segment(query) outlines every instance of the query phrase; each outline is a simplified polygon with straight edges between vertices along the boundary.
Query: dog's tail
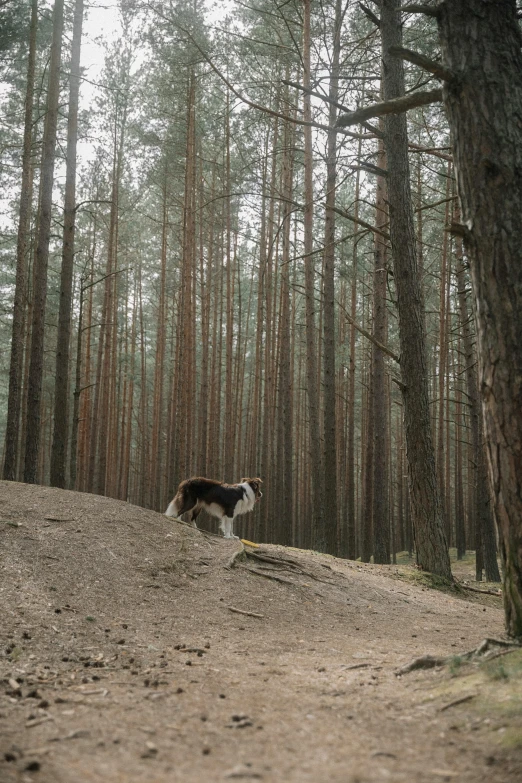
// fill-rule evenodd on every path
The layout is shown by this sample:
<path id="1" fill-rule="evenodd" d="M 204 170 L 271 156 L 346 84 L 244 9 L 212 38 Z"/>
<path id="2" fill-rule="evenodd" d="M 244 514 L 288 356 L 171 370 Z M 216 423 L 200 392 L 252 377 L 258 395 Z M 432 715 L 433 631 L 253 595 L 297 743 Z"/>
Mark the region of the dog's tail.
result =
<path id="1" fill-rule="evenodd" d="M 170 503 L 165 513 L 166 516 L 171 517 L 178 517 L 181 510 L 185 504 L 187 486 L 189 481 L 185 480 L 179 486 L 176 495 Z"/>

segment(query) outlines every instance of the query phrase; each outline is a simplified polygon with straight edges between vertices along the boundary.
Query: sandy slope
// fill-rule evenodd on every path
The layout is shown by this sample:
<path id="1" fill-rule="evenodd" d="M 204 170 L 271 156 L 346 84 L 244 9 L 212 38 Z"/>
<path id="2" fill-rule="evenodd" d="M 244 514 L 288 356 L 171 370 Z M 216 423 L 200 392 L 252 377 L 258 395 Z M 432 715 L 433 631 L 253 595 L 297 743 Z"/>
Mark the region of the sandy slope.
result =
<path id="1" fill-rule="evenodd" d="M 292 560 L 281 567 L 266 561 L 237 561 L 232 569 L 226 567 L 239 545 L 176 524 L 159 514 L 106 498 L 0 481 L 1 613 L 0 780 L 81 783 L 88 781 L 198 782 L 229 780 L 261 780 L 270 783 L 350 783 L 372 781 L 442 781 L 508 783 L 522 780 L 522 742 L 502 743 L 506 732 L 518 730 L 520 719 L 516 699 L 509 715 L 478 710 L 480 683 L 452 677 L 446 668 L 396 677 L 396 668 L 423 653 L 448 655 L 472 648 L 486 636 L 502 635 L 502 613 L 496 597 L 470 601 L 394 579 L 394 567 L 367 566 L 310 553 L 267 546 L 255 551 Z M 520 681 L 508 680 L 506 700 Z M 469 700 L 440 711 L 463 695 Z M 249 617 L 231 609 L 263 615 Z"/>

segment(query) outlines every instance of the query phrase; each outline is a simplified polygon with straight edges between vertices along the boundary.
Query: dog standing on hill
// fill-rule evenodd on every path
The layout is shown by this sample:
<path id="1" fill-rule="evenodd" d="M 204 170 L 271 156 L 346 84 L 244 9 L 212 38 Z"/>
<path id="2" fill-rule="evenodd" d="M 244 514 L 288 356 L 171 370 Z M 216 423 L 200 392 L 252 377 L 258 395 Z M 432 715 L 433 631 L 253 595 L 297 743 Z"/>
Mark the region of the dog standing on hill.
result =
<path id="1" fill-rule="evenodd" d="M 190 512 L 189 519 L 193 527 L 197 527 L 195 520 L 203 509 L 220 520 L 220 526 L 225 538 L 238 538 L 232 531 L 234 517 L 252 511 L 255 505 L 262 497 L 260 486 L 262 482 L 260 478 L 243 478 L 239 484 L 227 484 L 213 480 L 200 477 L 194 477 L 181 482 L 175 496 L 166 510 L 165 515 L 171 517 L 178 517 L 185 513 Z"/>

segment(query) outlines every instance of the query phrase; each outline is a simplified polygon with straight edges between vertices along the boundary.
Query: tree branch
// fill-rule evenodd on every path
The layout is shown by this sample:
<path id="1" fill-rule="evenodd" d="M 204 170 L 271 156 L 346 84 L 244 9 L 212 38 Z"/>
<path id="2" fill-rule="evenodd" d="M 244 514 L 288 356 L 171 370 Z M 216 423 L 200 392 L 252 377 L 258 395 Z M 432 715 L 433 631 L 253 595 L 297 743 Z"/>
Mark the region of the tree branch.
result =
<path id="1" fill-rule="evenodd" d="M 370 21 L 372 21 L 379 29 L 380 25 L 380 21 L 378 17 L 372 12 L 370 8 L 369 8 L 361 2 L 357 3 L 361 9 Z"/>
<path id="2" fill-rule="evenodd" d="M 355 322 L 345 308 L 338 302 L 338 306 L 343 310 L 344 315 L 350 324 L 376 347 L 400 365 L 400 357 L 385 345 L 381 343 L 369 332 Z M 398 384 L 402 384 L 398 379 L 394 379 Z"/>
<path id="3" fill-rule="evenodd" d="M 371 224 L 353 215 L 338 207 L 333 207 L 333 211 L 343 217 L 365 228 L 382 237 L 386 240 L 390 240 L 389 234 L 377 228 Z"/>
<path id="4" fill-rule="evenodd" d="M 395 114 L 404 112 L 412 108 L 431 104 L 442 101 L 442 89 L 434 89 L 436 90 L 421 92 L 415 92 L 408 95 L 375 104 L 357 110 L 339 117 L 337 126 L 344 127 L 359 123 L 370 118 L 382 116 L 388 114 Z"/>
<path id="5" fill-rule="evenodd" d="M 374 175 L 383 177 L 387 177 L 388 173 L 387 170 L 370 163 L 366 162 L 362 162 L 357 166 L 352 166 L 351 169 L 357 171 L 358 169 L 366 171 L 366 172 Z"/>
<path id="6" fill-rule="evenodd" d="M 318 92 L 304 87 L 303 85 L 293 81 L 282 79 L 283 84 L 307 93 L 324 101 L 333 105 L 341 111 L 349 112 L 348 107 L 338 102 L 334 101 L 329 97 Z M 382 135 L 377 129 L 364 123 L 360 123 L 374 136 Z M 364 135 L 360 135 L 359 138 L 365 139 L 371 137 Z"/>
<path id="7" fill-rule="evenodd" d="M 184 27 L 172 17 L 165 16 L 156 6 L 150 6 L 156 14 L 182 32 L 190 41 L 220 80 L 224 83 L 233 95 L 246 105 L 263 112 L 269 115 L 300 126 L 307 126 L 316 128 L 327 131 L 333 130 L 328 126 L 318 122 L 300 120 L 269 108 L 251 100 L 234 87 L 228 79 L 218 68 L 210 57 L 198 43 L 190 31 Z M 336 130 L 340 133 L 355 139 L 359 139 L 360 134 L 354 134 L 336 126 Z"/>
<path id="8" fill-rule="evenodd" d="M 393 46 L 389 48 L 389 53 L 420 67 L 432 74 L 443 81 L 450 81 L 454 78 L 454 74 L 440 63 L 424 56 L 420 53 L 400 46 Z"/>
<path id="9" fill-rule="evenodd" d="M 424 4 L 410 4 L 403 6 L 401 6 L 399 10 L 404 13 L 421 13 L 433 17 L 437 17 L 439 13 L 439 9 L 438 6 L 432 6 Z"/>

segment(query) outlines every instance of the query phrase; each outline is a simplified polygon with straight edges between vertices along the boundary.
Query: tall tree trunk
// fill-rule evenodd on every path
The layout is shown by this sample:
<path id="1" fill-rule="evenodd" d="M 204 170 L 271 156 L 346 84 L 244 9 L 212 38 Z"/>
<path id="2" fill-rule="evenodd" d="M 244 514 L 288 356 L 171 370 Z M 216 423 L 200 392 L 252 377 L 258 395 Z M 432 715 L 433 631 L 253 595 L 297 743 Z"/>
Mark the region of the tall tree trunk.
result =
<path id="1" fill-rule="evenodd" d="M 293 374 L 293 360 L 291 347 L 292 329 L 290 291 L 290 252 L 291 248 L 290 235 L 292 212 L 291 208 L 294 154 L 294 130 L 289 121 L 284 125 L 284 154 L 282 168 L 282 223 L 283 241 L 281 261 L 280 349 L 279 356 L 279 408 L 278 413 L 279 427 L 278 472 L 281 479 L 280 483 L 282 495 L 277 542 L 286 545 L 292 545 L 293 491 Z"/>
<path id="2" fill-rule="evenodd" d="M 356 331 L 355 327 L 357 311 L 357 252 L 357 241 L 353 241 L 352 270 L 350 304 L 350 313 L 351 319 L 350 328 L 348 384 L 347 441 L 346 537 L 346 549 L 342 554 L 351 560 L 356 558 L 356 519 L 357 515 L 356 498 L 355 453 L 355 417 Z M 354 216 L 358 220 L 359 212 L 360 178 L 360 164 L 362 149 L 362 140 L 359 138 L 356 162 L 357 166 L 354 199 Z"/>
<path id="3" fill-rule="evenodd" d="M 483 423 L 476 367 L 476 359 L 466 293 L 466 277 L 461 238 L 457 237 L 456 242 L 457 267 L 456 271 L 459 309 L 465 364 L 467 399 L 469 406 L 472 452 L 471 478 L 474 490 L 474 522 L 476 557 L 476 580 L 481 581 L 483 568 L 485 564 L 487 581 L 501 581 L 496 556 L 496 538 L 486 460 L 486 446 L 484 439 Z M 461 213 L 456 211 L 455 216 L 458 222 Z"/>
<path id="4" fill-rule="evenodd" d="M 41 411 L 44 352 L 45 314 L 47 292 L 47 277 L 51 228 L 52 194 L 54 175 L 54 163 L 56 143 L 59 95 L 59 86 L 63 25 L 63 0 L 56 0 L 53 15 L 53 35 L 49 71 L 46 118 L 44 129 L 41 174 L 40 201 L 38 235 L 34 271 L 33 306 L 26 418 L 26 436 L 24 482 L 31 483 L 37 482 Z"/>
<path id="5" fill-rule="evenodd" d="M 391 243 L 398 308 L 405 423 L 411 506 L 415 538 L 417 563 L 423 569 L 450 579 L 451 571 L 448 551 L 444 533 L 441 497 L 437 486 L 434 451 L 430 420 L 425 329 L 423 312 L 424 306 L 417 260 L 410 185 L 406 115 L 388 115 L 385 119 L 385 141 L 387 161 Z M 389 48 L 403 44 L 398 0 L 383 0 L 381 7 L 381 23 L 384 99 L 389 100 L 404 95 L 404 72 L 401 59 L 390 55 Z"/>
<path id="6" fill-rule="evenodd" d="M 163 207 L 161 245 L 161 263 L 159 285 L 159 293 L 156 332 L 156 347 L 154 379 L 152 427 L 150 470 L 150 508 L 159 509 L 162 494 L 160 466 L 161 452 L 161 439 L 163 427 L 164 369 L 166 338 L 166 315 L 165 311 L 166 293 L 167 237 L 168 215 L 167 188 L 167 156 L 165 155 L 165 165 L 163 189 Z"/>
<path id="7" fill-rule="evenodd" d="M 50 478 L 51 485 L 64 488 L 66 484 L 67 446 L 69 423 L 69 355 L 71 332 L 71 323 L 76 205 L 76 156 L 78 129 L 78 106 L 80 79 L 80 60 L 83 14 L 83 0 L 76 0 L 74 14 L 70 72 L 69 108 L 67 139 L 63 242 L 56 358 L 54 410 L 54 427 L 51 457 Z"/>
<path id="8" fill-rule="evenodd" d="M 446 494 L 449 490 L 445 478 L 444 466 L 445 462 L 445 414 L 446 388 L 445 383 L 447 372 L 449 351 L 448 350 L 448 333 L 447 302 L 449 287 L 448 264 L 448 232 L 444 230 L 443 239 L 440 284 L 439 313 L 439 353 L 438 376 L 438 412 L 437 445 L 437 477 L 440 493 L 444 503 Z M 451 164 L 448 164 L 446 184 L 446 212 L 445 227 L 449 222 L 449 215 L 451 187 Z M 450 543 L 450 519 L 449 514 L 444 514 L 446 539 L 449 546 Z"/>
<path id="9" fill-rule="evenodd" d="M 340 547 L 340 536 L 338 532 L 338 511 L 336 391 L 335 332 L 335 286 L 334 273 L 335 251 L 335 210 L 337 167 L 337 134 L 334 126 L 337 118 L 337 109 L 334 103 L 338 102 L 340 46 L 342 15 L 342 0 L 336 0 L 333 36 L 332 60 L 329 89 L 329 128 L 327 143 L 327 160 L 324 256 L 323 274 L 324 340 L 323 356 L 324 440 L 323 464 L 324 472 L 324 513 L 322 520 L 324 526 L 319 538 L 323 542 L 321 548 L 332 554 L 338 554 Z"/>
<path id="10" fill-rule="evenodd" d="M 324 534 L 324 518 L 323 465 L 320 426 L 319 395 L 317 365 L 317 346 L 315 316 L 316 304 L 315 281 L 315 271 L 313 251 L 313 177 L 312 130 L 310 126 L 305 126 L 303 131 L 304 135 L 304 220 L 305 286 L 306 360 L 306 377 L 308 400 L 309 438 L 309 449 L 311 468 L 312 496 L 312 510 L 314 546 L 317 550 L 325 549 L 326 545 Z M 310 32 L 311 0 L 304 0 L 303 51 L 303 86 L 305 90 L 303 98 L 303 118 L 305 122 L 312 122 L 311 101 L 309 92 L 311 85 Z"/>
<path id="11" fill-rule="evenodd" d="M 522 107 L 522 57 L 515 0 L 484 3 L 474 0 L 468 0 L 458 4 L 442 3 L 437 14 L 444 62 L 454 76 L 442 91 L 451 127 L 459 198 L 462 212 L 462 232 L 469 259 L 476 307 L 478 359 L 493 506 L 500 537 L 500 549 L 504 567 L 504 602 L 508 634 L 522 637 L 522 420 L 520 413 L 522 397 L 522 319 L 522 263 L 519 239 L 521 224 L 522 183 L 519 174 L 522 164 L 522 134 L 519 120 Z"/>
<path id="12" fill-rule="evenodd" d="M 8 405 L 6 425 L 3 476 L 4 480 L 16 480 L 17 467 L 20 438 L 20 413 L 22 401 L 22 387 L 27 276 L 27 255 L 29 240 L 32 185 L 32 126 L 36 49 L 37 17 L 37 0 L 32 0 L 31 5 L 30 37 L 27 70 L 22 161 L 22 174 L 17 243 L 16 272 L 9 379 Z"/>
<path id="13" fill-rule="evenodd" d="M 375 563 L 390 563 L 389 489 L 388 484 L 388 445 L 387 440 L 388 422 L 387 381 L 384 354 L 374 343 L 372 347 L 372 409 L 370 413 L 373 419 L 373 481 L 372 485 L 373 497 L 372 507 L 373 527 L 373 554 Z M 373 337 L 384 346 L 387 342 L 387 308 L 386 304 L 387 286 L 387 249 L 385 239 L 380 235 L 375 233 L 373 299 Z M 378 176 L 376 186 L 376 226 L 383 231 L 388 219 L 386 205 L 387 200 L 386 181 L 384 177 Z M 377 164 L 382 169 L 386 169 L 386 158 L 383 141 L 379 140 Z"/>

